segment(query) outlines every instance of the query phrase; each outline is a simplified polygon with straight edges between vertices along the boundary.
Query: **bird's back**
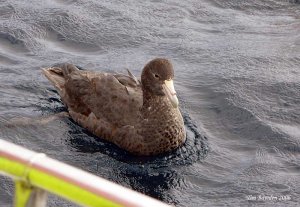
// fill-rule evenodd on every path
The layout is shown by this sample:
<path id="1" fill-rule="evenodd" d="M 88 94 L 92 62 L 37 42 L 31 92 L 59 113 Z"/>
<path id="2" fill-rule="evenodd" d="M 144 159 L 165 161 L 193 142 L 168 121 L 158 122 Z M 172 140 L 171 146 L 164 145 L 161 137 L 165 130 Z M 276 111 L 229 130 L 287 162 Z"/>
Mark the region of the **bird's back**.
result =
<path id="1" fill-rule="evenodd" d="M 128 125 L 136 126 L 138 122 L 140 112 L 139 110 L 142 105 L 142 92 L 140 84 L 130 76 L 120 74 L 102 73 L 78 70 L 74 65 L 66 64 L 59 67 L 55 67 L 44 70 L 44 73 L 49 80 L 55 85 L 58 90 L 63 102 L 67 107 L 73 119 L 77 120 L 79 118 L 74 116 L 81 116 L 82 119 L 91 115 L 96 117 L 98 119 L 107 123 L 116 128 Z"/>

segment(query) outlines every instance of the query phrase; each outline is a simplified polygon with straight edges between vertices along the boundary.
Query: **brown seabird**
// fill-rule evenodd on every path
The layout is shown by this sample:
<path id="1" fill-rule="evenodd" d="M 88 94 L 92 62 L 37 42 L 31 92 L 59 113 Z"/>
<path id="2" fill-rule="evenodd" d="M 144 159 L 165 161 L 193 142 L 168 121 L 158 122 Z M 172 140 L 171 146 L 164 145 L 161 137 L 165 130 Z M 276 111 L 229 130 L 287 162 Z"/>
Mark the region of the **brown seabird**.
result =
<path id="1" fill-rule="evenodd" d="M 156 58 L 145 65 L 141 75 L 141 82 L 128 71 L 128 75 L 96 72 L 80 70 L 75 66 L 71 64 L 64 64 L 59 66 L 48 68 L 43 71 L 46 77 L 51 81 L 58 91 L 64 104 L 67 106 L 70 116 L 83 127 L 87 129 L 94 134 L 108 141 L 113 143 L 131 153 L 138 155 L 155 155 L 175 149 L 184 143 L 186 136 L 183 119 L 178 106 L 178 101 L 173 83 L 174 73 L 173 67 L 169 60 L 161 58 Z"/>

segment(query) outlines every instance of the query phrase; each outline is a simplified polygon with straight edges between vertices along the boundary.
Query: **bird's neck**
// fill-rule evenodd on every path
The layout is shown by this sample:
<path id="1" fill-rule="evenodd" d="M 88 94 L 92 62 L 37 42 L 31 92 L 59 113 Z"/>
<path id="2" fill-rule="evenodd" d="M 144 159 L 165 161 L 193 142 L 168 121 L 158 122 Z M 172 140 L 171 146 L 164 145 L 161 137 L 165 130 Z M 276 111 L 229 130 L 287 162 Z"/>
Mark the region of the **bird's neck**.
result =
<path id="1" fill-rule="evenodd" d="M 172 116 L 176 113 L 178 109 L 173 107 L 171 103 L 166 96 L 162 96 L 154 95 L 153 94 L 146 91 L 143 91 L 143 100 L 142 113 L 144 118 L 149 119 L 156 117 L 155 118 L 159 117 Z"/>

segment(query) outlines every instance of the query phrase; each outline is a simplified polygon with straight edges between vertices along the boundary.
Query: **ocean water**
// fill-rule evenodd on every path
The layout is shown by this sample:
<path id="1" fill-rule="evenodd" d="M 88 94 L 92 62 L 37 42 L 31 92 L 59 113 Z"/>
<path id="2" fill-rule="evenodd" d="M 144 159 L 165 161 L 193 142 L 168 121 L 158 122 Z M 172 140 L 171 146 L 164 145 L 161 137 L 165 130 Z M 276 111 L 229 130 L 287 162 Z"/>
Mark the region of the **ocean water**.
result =
<path id="1" fill-rule="evenodd" d="M 276 0 L 247 1 L 235 0 L 138 1 L 54 0 L 0 0 L 0 138 L 39 152 L 44 152 L 49 156 L 176 206 L 299 206 L 300 197 L 300 1 Z M 7 123 L 14 119 L 40 120 L 66 110 L 54 89 L 41 73 L 41 68 L 64 62 L 69 62 L 94 71 L 124 72 L 127 67 L 138 77 L 145 63 L 155 57 L 165 57 L 171 60 L 175 69 L 175 85 L 180 101 L 180 106 L 184 115 L 188 136 L 186 144 L 175 152 L 152 158 L 140 158 L 131 156 L 113 145 L 93 136 L 68 118 L 61 118 L 42 124 L 20 124 L 8 127 Z M 12 206 L 14 184 L 8 178 L 0 177 L 0 206 Z M 54 196 L 50 196 L 47 206 L 77 206 Z M 270 195 L 276 198 L 269 200 Z"/>

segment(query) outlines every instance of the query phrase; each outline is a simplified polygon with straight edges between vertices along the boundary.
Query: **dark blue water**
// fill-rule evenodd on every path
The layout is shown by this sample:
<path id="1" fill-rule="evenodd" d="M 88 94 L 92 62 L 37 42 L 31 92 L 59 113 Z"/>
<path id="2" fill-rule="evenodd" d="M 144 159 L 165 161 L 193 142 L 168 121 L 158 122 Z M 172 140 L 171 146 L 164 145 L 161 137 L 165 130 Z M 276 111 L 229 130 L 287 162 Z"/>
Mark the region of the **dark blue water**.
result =
<path id="1" fill-rule="evenodd" d="M 143 1 L 49 0 L 0 0 L 0 137 L 29 149 L 45 153 L 52 157 L 176 206 L 298 206 L 300 201 L 300 17 L 300 1 L 276 0 L 248 1 L 232 0 Z M 167 57 L 173 62 L 176 76 L 175 87 L 178 93 L 188 133 L 188 139 L 184 146 L 171 153 L 151 158 L 134 157 L 112 145 L 92 135 L 68 118 L 60 118 L 44 124 L 37 124 L 40 120 L 66 110 L 52 86 L 41 73 L 41 68 L 63 62 L 69 62 L 91 70 L 124 72 L 127 67 L 138 76 L 146 62 L 155 57 Z M 0 177 L 0 206 L 12 206 L 13 184 L 8 178 Z M 50 196 L 48 206 L 77 206 L 54 196 Z M 27 120 L 33 120 L 30 124 L 7 125 L 12 120 Z M 270 196 L 277 197 L 272 200 L 258 200 Z M 250 195 L 257 200 L 249 201 Z"/>

